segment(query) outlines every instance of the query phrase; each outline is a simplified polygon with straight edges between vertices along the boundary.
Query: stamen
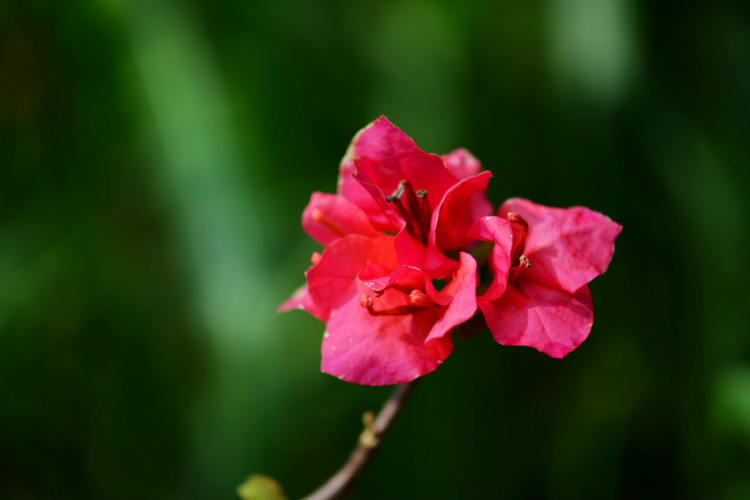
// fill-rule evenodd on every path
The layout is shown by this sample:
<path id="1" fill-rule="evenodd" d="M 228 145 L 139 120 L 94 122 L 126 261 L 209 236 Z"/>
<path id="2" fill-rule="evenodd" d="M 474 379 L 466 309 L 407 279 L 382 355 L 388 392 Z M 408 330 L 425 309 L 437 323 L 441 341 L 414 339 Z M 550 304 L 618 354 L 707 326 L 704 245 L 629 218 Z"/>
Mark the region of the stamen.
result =
<path id="1" fill-rule="evenodd" d="M 366 295 L 362 295 L 360 301 L 360 305 L 365 308 L 369 310 L 372 308 L 373 304 L 373 299 L 370 297 Z"/>
<path id="2" fill-rule="evenodd" d="M 519 261 L 524 250 L 525 242 L 528 232 L 528 224 L 526 220 L 518 214 L 514 212 L 508 212 L 507 219 L 511 225 L 513 239 L 511 253 L 511 265 L 515 265 Z"/>
<path id="3" fill-rule="evenodd" d="M 425 242 L 429 234 L 431 221 L 431 212 L 427 195 L 427 190 L 421 188 L 416 194 L 418 199 L 419 213 L 418 217 L 420 225 L 420 229 L 425 236 Z"/>
<path id="4" fill-rule="evenodd" d="M 523 271 L 531 266 L 530 260 L 524 255 L 525 243 L 528 233 L 529 226 L 526 220 L 521 216 L 514 212 L 508 212 L 506 216 L 511 225 L 513 241 L 511 251 L 511 267 L 509 271 L 509 283 L 516 283 L 520 278 Z"/>
<path id="5" fill-rule="evenodd" d="M 393 192 L 391 196 L 386 197 L 387 202 L 391 202 L 395 200 L 400 200 L 403 194 L 405 188 L 404 186 L 407 181 L 402 180 L 399 184 L 394 192 Z"/>
<path id="6" fill-rule="evenodd" d="M 394 208 L 404 220 L 406 224 L 405 230 L 417 239 L 426 243 L 429 232 L 431 214 L 429 205 L 427 202 L 427 191 L 423 189 L 416 191 L 414 189 L 408 180 L 402 180 L 391 196 L 386 197 L 386 200 L 391 203 Z"/>
<path id="7" fill-rule="evenodd" d="M 519 264 L 523 266 L 526 270 L 527 269 L 532 266 L 529 260 L 525 255 L 521 255 L 519 259 Z"/>
<path id="8" fill-rule="evenodd" d="M 322 210 L 318 208 L 314 208 L 310 215 L 313 221 L 317 222 L 323 225 L 340 236 L 346 236 L 347 233 L 339 227 L 324 214 Z"/>
<path id="9" fill-rule="evenodd" d="M 521 255 L 519 259 L 519 263 L 511 268 L 509 271 L 509 282 L 513 284 L 517 283 L 521 276 L 523 271 L 531 267 L 531 263 L 529 259 L 525 255 Z"/>
<path id="10" fill-rule="evenodd" d="M 322 255 L 318 252 L 316 251 L 315 253 L 314 251 L 311 257 L 311 262 L 314 266 L 318 264 L 321 260 L 322 259 Z"/>

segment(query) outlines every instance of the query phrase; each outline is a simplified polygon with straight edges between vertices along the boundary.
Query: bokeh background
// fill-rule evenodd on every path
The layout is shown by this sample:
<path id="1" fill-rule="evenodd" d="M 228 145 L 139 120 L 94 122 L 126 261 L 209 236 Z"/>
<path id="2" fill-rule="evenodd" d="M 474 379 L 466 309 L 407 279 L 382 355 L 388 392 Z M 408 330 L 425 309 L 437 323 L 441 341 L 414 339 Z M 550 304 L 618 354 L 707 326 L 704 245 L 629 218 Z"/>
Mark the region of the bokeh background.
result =
<path id="1" fill-rule="evenodd" d="M 605 213 L 624 226 L 610 270 L 592 284 L 597 319 L 588 341 L 562 361 L 550 359 L 529 348 L 498 347 L 486 332 L 460 345 L 440 369 L 426 377 L 358 486 L 352 498 L 750 498 L 750 157 L 750 26 L 743 2 L 661 2 L 617 0 L 477 1 L 314 1 L 111 0 L 55 2 L 0 2 L 0 499 L 233 499 L 236 486 L 254 471 L 276 476 L 292 499 L 307 494 L 339 467 L 356 440 L 363 410 L 377 409 L 391 390 L 350 385 L 318 372 L 323 325 L 301 311 L 277 315 L 274 308 L 301 283 L 315 244 L 303 234 L 298 220 L 312 190 L 335 191 L 338 163 L 356 130 L 383 113 L 432 153 L 467 147 L 494 173 L 489 194 L 496 204 L 513 195 L 555 206 L 584 205 Z"/>

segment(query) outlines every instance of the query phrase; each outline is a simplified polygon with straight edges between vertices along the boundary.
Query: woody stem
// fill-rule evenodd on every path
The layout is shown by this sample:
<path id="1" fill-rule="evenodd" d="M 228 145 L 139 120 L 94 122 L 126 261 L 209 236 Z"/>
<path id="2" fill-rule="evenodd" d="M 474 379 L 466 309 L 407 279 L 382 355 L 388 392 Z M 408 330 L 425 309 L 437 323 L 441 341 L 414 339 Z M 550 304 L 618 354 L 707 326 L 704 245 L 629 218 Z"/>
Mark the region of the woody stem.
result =
<path id="1" fill-rule="evenodd" d="M 361 435 L 355 448 L 343 466 L 321 486 L 302 500 L 334 500 L 342 497 L 359 476 L 400 412 L 404 406 L 415 386 L 416 380 L 408 383 L 398 385 L 386 401 L 375 419 L 370 423 L 366 422 L 364 431 Z"/>

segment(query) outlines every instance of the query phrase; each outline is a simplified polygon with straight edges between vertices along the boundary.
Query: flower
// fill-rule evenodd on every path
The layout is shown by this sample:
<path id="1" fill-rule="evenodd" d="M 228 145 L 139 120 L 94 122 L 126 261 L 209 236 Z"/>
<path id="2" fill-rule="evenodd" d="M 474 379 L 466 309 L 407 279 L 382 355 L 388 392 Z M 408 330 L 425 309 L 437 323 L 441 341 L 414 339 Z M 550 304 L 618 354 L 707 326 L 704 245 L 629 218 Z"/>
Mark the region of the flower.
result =
<path id="1" fill-rule="evenodd" d="M 505 202 L 495 217 L 485 192 L 491 176 L 469 152 L 461 148 L 441 157 L 426 153 L 383 116 L 357 133 L 340 164 L 337 194 L 314 192 L 302 216 L 303 229 L 325 248 L 313 254 L 305 283 L 278 310 L 303 309 L 327 324 L 322 344 L 321 370 L 347 381 L 368 385 L 384 385 L 410 381 L 436 369 L 452 352 L 451 330 L 482 314 L 495 340 L 502 345 L 527 345 L 559 359 L 579 346 L 589 334 L 593 319 L 593 306 L 587 283 L 607 269 L 621 226 L 599 213 L 583 207 L 564 209 L 546 207 L 516 197 Z M 467 252 L 483 241 L 492 246 L 486 264 L 478 272 L 476 260 Z M 478 274 L 487 274 L 490 280 L 477 297 Z"/>
<path id="2" fill-rule="evenodd" d="M 454 327 L 470 319 L 476 313 L 476 261 L 464 251 L 476 242 L 466 234 L 476 219 L 492 213 L 492 207 L 484 193 L 491 174 L 480 170 L 479 162 L 465 150 L 457 150 L 442 158 L 420 150 L 410 138 L 382 116 L 360 131 L 353 140 L 341 163 L 337 194 L 315 193 L 303 213 L 302 224 L 305 231 L 325 248 L 322 254 L 313 254 L 311 267 L 306 274 L 307 283 L 280 307 L 281 311 L 297 308 L 305 310 L 327 323 L 322 348 L 322 371 L 351 382 L 369 385 L 383 385 L 409 381 L 434 370 L 451 353 L 453 346 L 450 333 Z M 433 280 L 447 282 L 441 290 L 436 290 Z M 446 254 L 458 251 L 458 261 Z"/>
<path id="3" fill-rule="evenodd" d="M 587 283 L 606 270 L 614 253 L 614 242 L 623 227 L 603 215 L 584 207 L 564 209 L 545 207 L 520 198 L 513 198 L 504 203 L 496 216 L 485 217 L 476 221 L 469 232 L 475 239 L 494 242 L 490 264 L 493 274 L 493 279 L 487 290 L 478 298 L 478 305 L 495 340 L 502 345 L 519 345 L 530 346 L 552 357 L 561 358 L 576 348 L 587 338 L 593 323 L 593 306 Z"/>
<path id="4" fill-rule="evenodd" d="M 313 302 L 327 314 L 327 324 L 322 346 L 322 371 L 351 382 L 368 385 L 384 385 L 410 381 L 437 368 L 452 351 L 451 329 L 473 317 L 476 310 L 476 263 L 472 257 L 462 251 L 459 265 L 444 290 L 436 291 L 427 273 L 417 268 L 400 265 L 391 236 L 372 238 L 351 234 L 334 242 L 326 248 L 317 264 L 307 274 L 309 293 Z"/>
<path id="5" fill-rule="evenodd" d="M 375 229 L 396 234 L 394 244 L 402 263 L 419 267 L 437 275 L 448 275 L 458 264 L 446 257 L 444 253 L 468 248 L 474 243 L 466 236 L 466 232 L 476 219 L 492 213 L 492 204 L 486 199 L 485 191 L 491 175 L 489 171 L 480 172 L 481 165 L 467 150 L 459 149 L 443 157 L 426 153 L 417 147 L 414 141 L 384 117 L 380 117 L 362 130 L 355 136 L 341 163 L 338 185 L 338 195 L 360 208 Z"/>

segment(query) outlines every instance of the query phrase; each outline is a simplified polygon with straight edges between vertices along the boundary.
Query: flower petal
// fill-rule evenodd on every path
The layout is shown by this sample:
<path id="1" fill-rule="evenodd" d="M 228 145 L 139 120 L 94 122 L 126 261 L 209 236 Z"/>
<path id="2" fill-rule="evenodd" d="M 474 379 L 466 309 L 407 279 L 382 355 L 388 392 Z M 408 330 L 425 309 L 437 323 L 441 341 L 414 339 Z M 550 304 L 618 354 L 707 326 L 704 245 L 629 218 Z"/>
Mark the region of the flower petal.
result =
<path id="1" fill-rule="evenodd" d="M 480 173 L 481 169 L 481 165 L 478 159 L 473 156 L 469 151 L 463 148 L 459 148 L 441 157 L 452 174 L 459 179 L 464 179 Z"/>
<path id="2" fill-rule="evenodd" d="M 485 300 L 494 300 L 501 296 L 506 289 L 511 258 L 510 254 L 512 245 L 512 232 L 510 223 L 504 218 L 495 216 L 487 216 L 479 219 L 475 222 L 467 233 L 473 239 L 493 243 L 490 259 L 490 269 L 493 274 L 492 281 L 486 291 L 480 297 Z"/>
<path id="3" fill-rule="evenodd" d="M 367 170 L 374 161 L 368 157 L 357 157 L 353 162 L 349 181 L 341 183 L 342 176 L 339 183 L 345 188 L 344 196 L 363 210 L 373 225 L 382 232 L 395 233 L 401 230 L 405 224 L 403 217 L 390 205 L 385 198 L 393 192 L 384 192 L 381 187 L 358 176 L 357 172 L 361 169 Z"/>
<path id="4" fill-rule="evenodd" d="M 358 275 L 363 268 L 367 268 L 371 274 L 389 275 L 399 264 L 394 250 L 392 237 L 382 236 L 378 238 L 370 238 L 359 235 L 350 235 L 333 242 L 324 250 L 320 262 L 309 270 L 306 274 L 310 296 L 320 311 L 326 313 L 338 307 L 357 293 L 359 280 Z"/>
<path id="5" fill-rule="evenodd" d="M 395 316 L 372 316 L 360 303 L 360 295 L 356 293 L 331 314 L 323 340 L 321 370 L 346 381 L 366 385 L 386 385 L 407 382 L 433 371 L 452 351 L 452 343 L 444 341 L 434 346 L 425 346 L 424 341 L 436 319 L 435 309 L 426 309 L 420 313 Z M 406 297 L 403 293 L 388 289 L 378 301 L 385 299 L 391 294 Z M 368 293 L 368 288 L 361 283 L 359 291 L 363 294 Z"/>
<path id="6" fill-rule="evenodd" d="M 576 348 L 587 338 L 593 323 L 593 306 L 590 293 L 587 286 L 583 286 L 574 294 L 555 288 L 527 281 L 520 280 L 518 286 L 510 284 L 504 294 L 495 301 L 479 300 L 479 307 L 483 312 L 488 326 L 495 340 L 502 345 L 530 346 L 552 357 L 561 358 Z"/>
<path id="7" fill-rule="evenodd" d="M 467 231 L 478 218 L 493 214 L 492 206 L 485 194 L 489 180 L 492 175 L 488 170 L 479 174 L 465 179 L 450 188 L 446 193 L 433 215 L 433 230 L 431 236 L 437 249 L 443 252 L 448 252 L 467 248 L 471 240 L 467 235 Z"/>
<path id="8" fill-rule="evenodd" d="M 572 293 L 606 270 L 614 253 L 614 242 L 622 227 L 604 215 L 584 207 L 574 207 L 566 209 L 554 208 L 536 204 L 524 199 L 516 198 L 505 201 L 500 210 L 500 215 L 504 216 L 509 212 L 516 212 L 528 222 L 529 230 L 525 245 L 524 253 L 531 263 L 531 267 L 524 271 L 523 280 L 531 280 L 557 287 Z"/>
<path id="9" fill-rule="evenodd" d="M 322 321 L 327 321 L 329 312 L 318 307 L 310 297 L 307 284 L 303 284 L 292 294 L 293 295 L 277 308 L 277 312 L 284 312 L 295 309 L 299 309 L 307 312 L 311 314 Z"/>
<path id="10" fill-rule="evenodd" d="M 417 147 L 411 138 L 384 117 L 380 117 L 360 131 L 353 140 L 341 164 L 339 180 L 339 193 L 362 209 L 376 228 L 390 232 L 394 225 L 382 211 L 382 202 L 395 191 L 401 181 L 408 180 L 416 190 L 426 189 L 432 210 L 439 203 L 445 192 L 459 180 L 452 175 L 439 156 L 427 153 Z M 370 186 L 375 186 L 380 192 L 374 192 Z"/>
<path id="11" fill-rule="evenodd" d="M 441 278 L 451 274 L 459 264 L 443 253 L 468 248 L 473 242 L 466 232 L 478 218 L 492 213 L 492 207 L 485 194 L 491 172 L 485 172 L 460 181 L 449 189 L 433 213 L 427 246 L 404 231 L 400 231 L 394 239 L 396 250 L 402 263 L 425 270 L 432 279 Z"/>
<path id="12" fill-rule="evenodd" d="M 394 243 L 398 256 L 403 264 L 422 269 L 430 276 L 430 279 L 440 279 L 450 275 L 457 267 L 458 263 L 441 252 L 436 248 L 434 242 L 426 245 L 412 236 L 406 231 L 402 229 L 394 238 Z"/>
<path id="13" fill-rule="evenodd" d="M 314 192 L 309 203 L 303 212 L 302 223 L 304 230 L 321 245 L 327 245 L 333 241 L 348 234 L 359 234 L 371 237 L 377 237 L 380 233 L 371 225 L 364 212 L 355 205 L 341 196 L 326 193 Z"/>
<path id="14" fill-rule="evenodd" d="M 415 267 L 402 265 L 394 270 L 389 276 L 381 276 L 377 271 L 368 267 L 359 272 L 359 277 L 367 287 L 377 294 L 383 292 L 389 288 L 398 286 L 404 289 L 424 289 L 427 278 L 425 272 Z"/>
<path id="15" fill-rule="evenodd" d="M 476 292 L 477 280 L 477 263 L 468 253 L 460 252 L 460 266 L 455 272 L 451 281 L 442 291 L 436 292 L 431 282 L 427 281 L 427 294 L 439 304 L 445 304 L 447 298 L 451 301 L 446 306 L 437 308 L 438 319 L 425 340 L 427 344 L 431 343 L 450 335 L 453 328 L 469 320 L 477 310 Z"/>

